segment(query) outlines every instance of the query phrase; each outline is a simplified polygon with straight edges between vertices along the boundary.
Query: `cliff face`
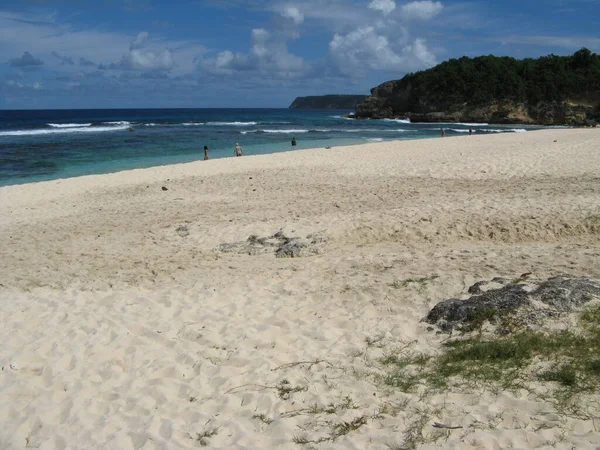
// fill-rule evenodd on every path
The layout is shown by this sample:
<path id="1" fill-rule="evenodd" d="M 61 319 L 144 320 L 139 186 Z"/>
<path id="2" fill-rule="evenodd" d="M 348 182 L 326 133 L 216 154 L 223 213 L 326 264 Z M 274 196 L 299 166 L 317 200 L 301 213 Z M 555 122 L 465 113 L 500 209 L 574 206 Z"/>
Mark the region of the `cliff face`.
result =
<path id="1" fill-rule="evenodd" d="M 552 102 L 540 102 L 536 104 L 529 104 L 525 102 L 503 101 L 493 101 L 487 104 L 479 105 L 470 105 L 465 103 L 456 105 L 441 105 L 429 103 L 426 98 L 422 98 L 418 105 L 406 105 L 407 91 L 396 91 L 386 86 L 382 85 L 373 90 L 374 94 L 356 107 L 356 118 L 407 118 L 414 122 L 463 122 L 509 124 L 569 125 L 578 126 L 589 126 L 597 124 L 594 118 L 594 106 L 587 102 L 581 103 L 572 101 Z"/>
<path id="2" fill-rule="evenodd" d="M 291 109 L 354 109 L 357 105 L 369 96 L 364 95 L 322 95 L 324 96 L 319 96 L 297 97 L 289 107 Z"/>
<path id="3" fill-rule="evenodd" d="M 427 122 L 474 122 L 553 125 L 591 125 L 600 120 L 600 56 L 582 48 L 572 56 L 562 56 L 550 55 L 536 59 L 517 60 L 513 58 L 489 56 L 453 59 L 425 71 L 409 74 L 400 80 L 388 81 L 372 89 L 371 96 L 356 107 L 356 118 L 409 118 L 414 121 Z"/>
<path id="4" fill-rule="evenodd" d="M 509 124 L 569 125 L 576 126 L 591 126 L 597 124 L 594 115 L 594 105 L 587 101 L 581 102 L 568 100 L 564 101 L 542 102 L 535 104 L 529 104 L 525 102 L 505 101 L 494 101 L 481 105 L 470 105 L 466 103 L 455 105 L 441 105 L 428 102 L 426 98 L 420 98 L 418 104 L 409 105 L 407 101 L 409 97 L 410 87 L 403 90 L 395 90 L 391 85 L 395 82 L 388 82 L 372 90 L 372 95 L 356 107 L 356 118 L 407 118 L 414 122 L 463 122 Z"/>

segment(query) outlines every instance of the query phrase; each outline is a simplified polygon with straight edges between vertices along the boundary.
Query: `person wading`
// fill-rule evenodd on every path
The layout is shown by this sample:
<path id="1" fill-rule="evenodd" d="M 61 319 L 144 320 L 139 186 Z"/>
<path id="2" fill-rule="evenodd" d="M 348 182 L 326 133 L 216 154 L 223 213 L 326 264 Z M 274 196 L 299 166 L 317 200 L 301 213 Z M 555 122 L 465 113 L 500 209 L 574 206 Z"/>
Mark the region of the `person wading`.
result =
<path id="1" fill-rule="evenodd" d="M 241 146 L 240 147 L 239 143 L 236 143 L 234 150 L 234 155 L 238 157 L 243 155 L 243 152 Z"/>

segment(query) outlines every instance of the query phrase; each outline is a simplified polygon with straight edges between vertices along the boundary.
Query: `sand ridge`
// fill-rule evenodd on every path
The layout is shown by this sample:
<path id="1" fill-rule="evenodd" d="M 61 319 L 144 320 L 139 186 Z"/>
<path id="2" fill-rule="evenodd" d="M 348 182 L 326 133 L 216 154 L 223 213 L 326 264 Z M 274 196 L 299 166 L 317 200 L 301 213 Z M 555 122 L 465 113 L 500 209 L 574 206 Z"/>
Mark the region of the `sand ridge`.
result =
<path id="1" fill-rule="evenodd" d="M 424 434 L 433 438 L 421 448 L 596 448 L 600 443 L 597 421 L 559 416 L 550 406 L 521 393 L 446 393 L 427 398 L 395 392 L 376 383 L 380 356 L 408 345 L 415 351 L 438 352 L 441 338 L 418 322 L 436 302 L 462 294 L 475 280 L 533 272 L 542 277 L 562 272 L 599 278 L 600 159 L 598 130 L 558 129 L 526 133 L 393 142 L 217 160 L 0 188 L 0 310 L 3 323 L 0 386 L 0 448 L 224 448 L 302 448 L 295 441 L 324 439 L 317 448 L 399 449 L 421 412 L 428 411 Z M 248 255 L 216 251 L 217 245 L 275 233 L 282 228 L 291 237 L 317 233 L 326 240 L 320 253 L 306 258 L 278 259 L 271 253 Z M 435 421 L 462 427 L 436 436 Z M 424 285 L 400 281 L 426 278 Z M 357 425 L 351 432 L 339 424 Z"/>

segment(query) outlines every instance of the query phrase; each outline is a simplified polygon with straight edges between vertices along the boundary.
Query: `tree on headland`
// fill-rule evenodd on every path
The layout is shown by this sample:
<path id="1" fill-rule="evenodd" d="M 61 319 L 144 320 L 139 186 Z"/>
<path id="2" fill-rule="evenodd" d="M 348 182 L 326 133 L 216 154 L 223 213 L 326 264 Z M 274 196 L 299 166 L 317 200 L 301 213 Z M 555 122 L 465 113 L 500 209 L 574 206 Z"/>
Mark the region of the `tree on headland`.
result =
<path id="1" fill-rule="evenodd" d="M 429 102 L 440 104 L 454 104 L 465 102 L 476 105 L 499 100 L 520 101 L 534 103 L 541 101 L 558 101 L 587 92 L 600 91 L 600 56 L 583 47 L 571 56 L 559 56 L 552 54 L 536 59 L 529 58 L 520 60 L 510 57 L 498 57 L 491 55 L 472 58 L 465 57 L 448 60 L 429 70 L 409 74 L 399 81 L 398 90 L 409 85 L 413 87 L 410 97 L 415 103 L 421 98 L 427 98 Z"/>

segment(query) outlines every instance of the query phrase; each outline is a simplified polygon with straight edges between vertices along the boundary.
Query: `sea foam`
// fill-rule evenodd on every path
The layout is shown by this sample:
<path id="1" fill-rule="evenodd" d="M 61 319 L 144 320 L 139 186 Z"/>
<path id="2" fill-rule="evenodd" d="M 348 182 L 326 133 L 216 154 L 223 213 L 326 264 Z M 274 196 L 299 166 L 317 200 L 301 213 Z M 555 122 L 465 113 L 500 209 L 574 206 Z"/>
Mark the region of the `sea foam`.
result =
<path id="1" fill-rule="evenodd" d="M 260 130 L 253 130 L 243 131 L 239 132 L 242 134 L 253 133 L 260 133 L 281 134 L 305 133 L 311 132 L 309 131 L 311 130 L 303 129 L 283 129 L 279 130 L 269 129 L 262 129 Z M 313 131 L 317 131 L 319 130 L 315 130 Z"/>
<path id="2" fill-rule="evenodd" d="M 37 129 L 27 130 L 17 130 L 0 132 L 0 136 L 27 136 L 44 135 L 53 134 L 76 133 L 90 133 L 103 132 L 116 131 L 128 129 L 128 126 L 114 126 L 112 127 L 92 127 L 70 128 Z"/>
<path id="3" fill-rule="evenodd" d="M 388 122 L 393 122 L 400 123 L 409 124 L 412 122 L 408 119 L 383 119 L 383 121 Z"/>
<path id="4" fill-rule="evenodd" d="M 92 125 L 91 123 L 68 123 L 64 124 L 48 123 L 47 125 L 54 128 L 73 128 L 84 127 L 88 127 Z"/>
<path id="5" fill-rule="evenodd" d="M 251 126 L 259 124 L 256 122 L 239 122 L 235 121 L 237 122 L 207 122 L 206 125 L 213 126 Z"/>

